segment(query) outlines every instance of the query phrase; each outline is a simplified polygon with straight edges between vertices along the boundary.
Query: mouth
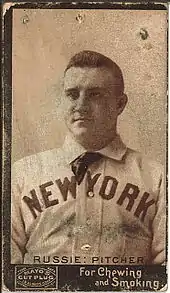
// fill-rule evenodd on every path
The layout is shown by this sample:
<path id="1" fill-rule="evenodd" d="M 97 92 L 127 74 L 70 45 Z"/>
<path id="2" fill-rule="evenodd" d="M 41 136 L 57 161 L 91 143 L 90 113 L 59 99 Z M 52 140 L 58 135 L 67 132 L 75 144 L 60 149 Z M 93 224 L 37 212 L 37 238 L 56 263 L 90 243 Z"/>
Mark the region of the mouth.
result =
<path id="1" fill-rule="evenodd" d="M 87 121 L 91 121 L 91 119 L 83 116 L 79 117 L 73 118 L 73 122 L 82 121 L 83 122 Z"/>

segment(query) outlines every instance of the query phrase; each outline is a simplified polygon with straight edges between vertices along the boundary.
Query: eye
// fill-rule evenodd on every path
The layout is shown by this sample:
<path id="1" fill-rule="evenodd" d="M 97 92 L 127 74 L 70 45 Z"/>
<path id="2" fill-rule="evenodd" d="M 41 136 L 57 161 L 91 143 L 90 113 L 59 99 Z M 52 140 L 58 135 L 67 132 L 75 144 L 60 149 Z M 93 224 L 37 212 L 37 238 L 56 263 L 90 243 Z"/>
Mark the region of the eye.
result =
<path id="1" fill-rule="evenodd" d="M 79 91 L 77 90 L 69 90 L 64 93 L 66 93 L 66 97 L 67 97 L 72 100 L 74 100 L 78 99 L 79 95 Z"/>
<path id="2" fill-rule="evenodd" d="M 89 94 L 89 96 L 93 98 L 97 98 L 101 96 L 101 92 L 99 91 L 90 91 Z"/>

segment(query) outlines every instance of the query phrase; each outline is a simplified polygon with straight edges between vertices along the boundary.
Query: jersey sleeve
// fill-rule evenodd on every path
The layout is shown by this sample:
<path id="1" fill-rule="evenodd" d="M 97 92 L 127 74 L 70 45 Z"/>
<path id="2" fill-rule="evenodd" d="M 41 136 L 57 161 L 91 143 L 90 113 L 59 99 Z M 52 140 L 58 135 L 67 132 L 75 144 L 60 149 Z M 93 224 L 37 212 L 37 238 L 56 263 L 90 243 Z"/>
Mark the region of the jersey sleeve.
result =
<path id="1" fill-rule="evenodd" d="M 21 210 L 22 186 L 23 187 L 24 182 L 23 181 L 23 175 L 22 168 L 21 164 L 17 163 L 15 163 L 12 169 L 11 190 L 11 262 L 15 264 L 16 263 L 23 263 L 23 259 L 25 252 L 25 245 L 27 241 L 27 237 L 26 236 L 24 223 Z"/>
<path id="2" fill-rule="evenodd" d="M 152 263 L 155 264 L 164 264 L 166 260 L 166 194 L 164 177 L 162 175 L 161 177 L 159 186 L 159 190 L 158 199 L 156 205 L 156 211 L 155 218 L 154 218 L 152 230 L 153 230 L 152 253 Z"/>

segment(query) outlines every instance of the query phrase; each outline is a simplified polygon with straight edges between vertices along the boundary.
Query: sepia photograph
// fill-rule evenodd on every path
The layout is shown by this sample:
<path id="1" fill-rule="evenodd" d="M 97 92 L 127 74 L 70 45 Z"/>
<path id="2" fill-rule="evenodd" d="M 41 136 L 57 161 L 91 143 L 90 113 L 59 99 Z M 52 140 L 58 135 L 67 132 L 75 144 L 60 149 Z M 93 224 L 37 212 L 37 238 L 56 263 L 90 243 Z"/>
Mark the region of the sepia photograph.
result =
<path id="1" fill-rule="evenodd" d="M 156 6 L 151 9 L 133 9 L 81 8 L 32 7 L 14 7 L 12 11 L 11 90 L 11 163 L 10 226 L 10 243 L 9 247 L 10 263 L 15 270 L 15 289 L 46 288 L 57 279 L 56 289 L 72 289 L 101 291 L 134 290 L 158 291 L 166 285 L 165 275 L 167 260 L 167 195 L 166 186 L 167 164 L 167 10 L 165 5 Z M 79 283 L 71 283 L 73 287 L 64 287 L 64 275 L 72 270 L 76 272 L 73 278 L 80 278 Z M 39 281 L 41 274 L 50 276 L 42 282 L 40 287 L 34 283 Z M 145 268 L 151 271 L 148 275 L 144 272 Z M 62 285 L 58 287 L 62 274 Z M 87 279 L 87 286 L 81 283 Z M 65 283 L 69 284 L 66 276 Z"/>

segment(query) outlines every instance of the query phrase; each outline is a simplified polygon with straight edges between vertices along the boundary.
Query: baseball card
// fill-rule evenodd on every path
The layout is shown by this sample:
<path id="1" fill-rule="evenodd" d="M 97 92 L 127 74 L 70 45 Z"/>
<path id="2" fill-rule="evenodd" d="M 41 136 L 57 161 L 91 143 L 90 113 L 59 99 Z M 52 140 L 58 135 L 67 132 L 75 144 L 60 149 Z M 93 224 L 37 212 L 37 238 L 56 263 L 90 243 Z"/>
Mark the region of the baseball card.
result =
<path id="1" fill-rule="evenodd" d="M 168 8 L 165 1 L 152 3 L 122 3 L 118 1 L 100 2 L 43 2 L 13 2 L 3 3 L 3 36 L 2 40 L 3 56 L 2 82 L 3 88 L 2 113 L 2 178 L 3 212 L 3 291 L 101 291 L 116 292 L 167 291 L 167 226 L 168 202 L 167 198 L 168 140 L 168 100 L 167 96 L 168 80 L 168 41 Z"/>

